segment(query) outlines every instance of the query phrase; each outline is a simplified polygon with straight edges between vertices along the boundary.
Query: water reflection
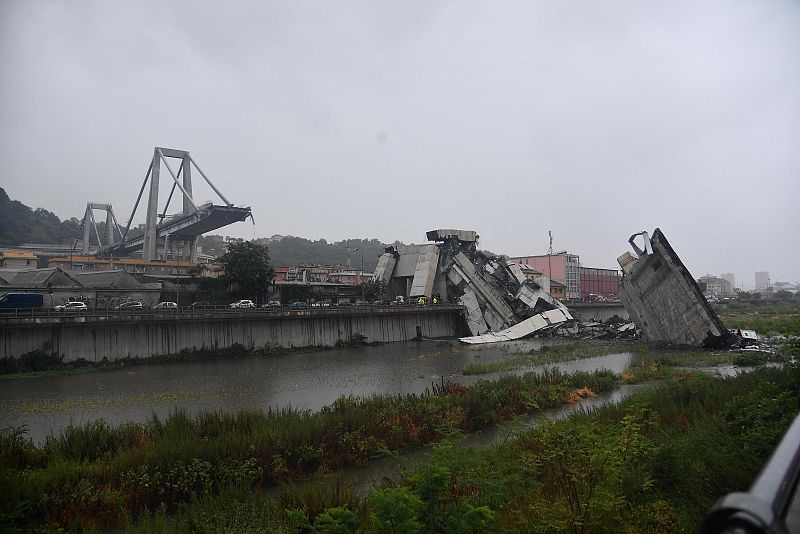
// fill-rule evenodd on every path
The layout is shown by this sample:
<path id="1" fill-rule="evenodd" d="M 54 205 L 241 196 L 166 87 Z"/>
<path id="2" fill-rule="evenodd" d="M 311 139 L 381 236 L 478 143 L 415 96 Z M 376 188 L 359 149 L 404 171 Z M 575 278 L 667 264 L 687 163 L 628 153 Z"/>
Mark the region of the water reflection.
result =
<path id="1" fill-rule="evenodd" d="M 111 371 L 65 376 L 0 380 L 0 427 L 26 424 L 34 441 L 40 441 L 50 432 L 57 432 L 70 423 L 80 424 L 101 417 L 113 424 L 129 421 L 144 421 L 153 413 L 164 416 L 177 407 L 192 413 L 204 410 L 231 411 L 291 406 L 296 408 L 315 410 L 329 404 L 342 395 L 358 395 L 419 393 L 444 379 L 468 384 L 480 379 L 495 378 L 501 373 L 477 376 L 463 376 L 460 371 L 471 362 L 493 362 L 559 341 L 523 340 L 477 347 L 448 342 L 416 341 L 375 346 L 306 352 L 267 357 L 173 363 L 155 363 Z M 556 366 L 567 372 L 605 368 L 620 372 L 630 365 L 637 356 L 629 352 L 522 369 L 517 374 Z"/>

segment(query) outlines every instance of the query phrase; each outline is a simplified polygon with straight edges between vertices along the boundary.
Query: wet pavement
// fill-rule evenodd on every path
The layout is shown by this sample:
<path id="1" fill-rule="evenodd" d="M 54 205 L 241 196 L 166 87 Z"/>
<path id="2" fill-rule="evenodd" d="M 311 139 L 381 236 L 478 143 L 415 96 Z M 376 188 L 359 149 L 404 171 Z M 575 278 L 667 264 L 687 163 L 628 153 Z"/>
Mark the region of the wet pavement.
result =
<path id="1" fill-rule="evenodd" d="M 57 433 L 71 423 L 78 425 L 101 417 L 113 425 L 128 421 L 143 422 L 154 413 L 164 417 L 177 407 L 191 413 L 208 410 L 234 411 L 289 406 L 300 409 L 318 410 L 343 395 L 374 395 L 420 393 L 433 384 L 448 380 L 468 384 L 480 379 L 494 379 L 499 373 L 463 377 L 461 370 L 470 363 L 496 361 L 559 341 L 522 340 L 482 346 L 468 346 L 443 341 L 416 341 L 373 346 L 295 353 L 274 356 L 205 361 L 145 364 L 117 370 L 65 376 L 8 379 L 0 380 L 0 427 L 27 425 L 31 438 L 38 442 L 51 433 Z M 565 371 L 605 369 L 621 372 L 637 358 L 633 353 L 621 353 L 539 366 L 532 366 L 512 372 L 521 373 L 546 367 L 557 367 Z"/>

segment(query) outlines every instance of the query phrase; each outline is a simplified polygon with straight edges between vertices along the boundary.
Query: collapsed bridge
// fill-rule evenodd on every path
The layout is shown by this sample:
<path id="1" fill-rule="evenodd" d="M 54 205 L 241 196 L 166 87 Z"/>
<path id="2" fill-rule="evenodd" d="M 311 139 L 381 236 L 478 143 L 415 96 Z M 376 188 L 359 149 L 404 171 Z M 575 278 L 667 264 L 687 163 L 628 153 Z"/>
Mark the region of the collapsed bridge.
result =
<path id="1" fill-rule="evenodd" d="M 416 245 L 399 245 L 388 247 L 378 261 L 373 278 L 385 282 L 391 296 L 401 295 L 413 299 L 454 301 L 463 306 L 467 326 L 473 336 L 460 339 L 467 343 L 486 343 L 516 339 L 573 319 L 566 306 L 554 298 L 537 283 L 527 279 L 518 265 L 508 262 L 506 258 L 488 255 L 477 249 L 478 234 L 471 230 L 440 229 L 427 232 L 426 237 L 434 244 Z"/>
<path id="2" fill-rule="evenodd" d="M 119 226 L 110 204 L 88 203 L 83 222 L 84 233 L 83 254 L 89 254 L 90 231 L 93 227 L 99 246 L 96 255 L 103 257 L 118 257 L 127 256 L 141 250 L 143 259 L 150 261 L 159 259 L 180 258 L 196 262 L 196 242 L 197 236 L 252 217 L 251 207 L 239 207 L 230 202 L 199 167 L 188 151 L 160 147 L 156 147 L 133 209 L 125 227 Z M 197 171 L 223 203 L 217 204 L 211 202 L 197 203 L 193 195 L 192 168 Z M 133 220 L 149 181 L 150 186 L 143 234 L 128 236 Z M 161 166 L 163 162 L 173 183 L 164 208 L 159 210 L 159 195 Z M 105 243 L 101 240 L 93 214 L 98 209 L 106 211 Z M 181 191 L 182 209 L 179 213 L 167 215 L 168 209 L 177 188 Z M 176 174 L 166 158 L 181 160 Z"/>

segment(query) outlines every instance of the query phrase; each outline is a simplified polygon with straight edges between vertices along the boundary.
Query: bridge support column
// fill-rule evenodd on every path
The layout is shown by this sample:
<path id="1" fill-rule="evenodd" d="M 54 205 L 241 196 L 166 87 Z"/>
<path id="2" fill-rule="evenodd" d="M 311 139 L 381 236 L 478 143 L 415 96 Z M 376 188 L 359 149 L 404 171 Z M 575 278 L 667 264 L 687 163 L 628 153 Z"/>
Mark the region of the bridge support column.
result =
<path id="1" fill-rule="evenodd" d="M 158 259 L 157 254 L 157 218 L 160 168 L 160 158 L 157 147 L 154 152 L 153 161 L 150 179 L 150 187 L 145 225 L 145 233 L 143 247 L 143 260 L 150 261 Z"/>

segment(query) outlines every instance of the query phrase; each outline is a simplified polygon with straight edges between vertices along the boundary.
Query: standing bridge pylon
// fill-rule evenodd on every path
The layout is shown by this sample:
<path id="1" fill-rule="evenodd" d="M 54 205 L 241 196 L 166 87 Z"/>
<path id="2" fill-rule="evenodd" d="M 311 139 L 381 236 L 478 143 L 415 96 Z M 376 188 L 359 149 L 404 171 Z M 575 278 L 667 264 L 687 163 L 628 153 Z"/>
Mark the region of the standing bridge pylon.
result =
<path id="1" fill-rule="evenodd" d="M 101 246 L 98 252 L 99 256 L 125 256 L 142 249 L 142 258 L 149 261 L 161 259 L 185 259 L 196 262 L 196 240 L 198 236 L 236 222 L 243 221 L 252 216 L 250 207 L 237 207 L 230 202 L 199 167 L 188 151 L 155 146 L 152 158 L 130 217 L 122 230 L 120 240 L 115 242 L 113 231 L 107 237 L 106 244 Z M 192 181 L 192 168 L 197 171 L 223 203 L 208 202 L 198 205 L 193 196 Z M 132 222 L 149 182 L 149 188 L 144 233 L 133 237 L 128 237 Z M 172 186 L 165 205 L 159 214 L 159 189 L 162 162 L 172 180 Z M 166 215 L 176 189 L 180 190 L 182 201 L 182 211 L 176 214 Z M 167 159 L 180 160 L 176 174 Z M 89 242 L 85 235 L 84 243 Z"/>

